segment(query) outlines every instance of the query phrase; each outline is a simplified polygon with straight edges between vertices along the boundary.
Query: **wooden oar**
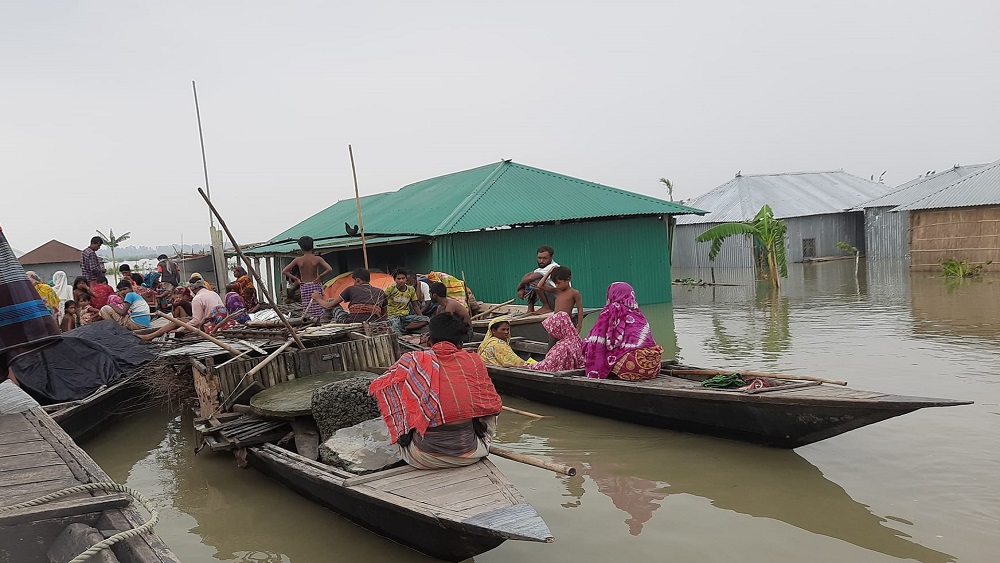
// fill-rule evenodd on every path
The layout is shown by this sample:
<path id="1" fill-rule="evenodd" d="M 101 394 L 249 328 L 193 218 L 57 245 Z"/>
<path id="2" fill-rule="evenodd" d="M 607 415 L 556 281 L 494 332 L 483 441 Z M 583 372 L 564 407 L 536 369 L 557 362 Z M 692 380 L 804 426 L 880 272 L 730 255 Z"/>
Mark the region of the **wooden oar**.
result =
<path id="1" fill-rule="evenodd" d="M 546 416 L 537 414 L 531 412 L 513 408 L 503 405 L 502 409 L 509 412 L 538 419 L 546 418 Z"/>
<path id="2" fill-rule="evenodd" d="M 235 357 L 242 355 L 240 351 L 208 334 L 188 323 L 163 312 L 157 311 L 156 314 L 161 317 L 192 332 L 213 343 L 219 346 L 231 354 Z"/>
<path id="3" fill-rule="evenodd" d="M 664 372 L 670 375 L 726 375 L 734 373 L 749 377 L 760 377 L 776 379 L 814 381 L 822 383 L 827 383 L 847 386 L 847 381 L 829 379 L 812 376 L 778 374 L 766 372 L 762 372 L 735 370 L 682 369 L 663 369 Z"/>
<path id="4" fill-rule="evenodd" d="M 483 312 L 477 314 L 471 317 L 470 320 L 475 320 L 480 318 L 502 307 L 511 304 L 516 300 L 513 298 L 505 302 L 495 305 Z"/>
<path id="5" fill-rule="evenodd" d="M 577 472 L 574 467 L 564 465 L 546 461 L 536 457 L 520 453 L 495 445 L 491 445 L 488 453 L 501 457 L 552 471 L 564 475 L 575 476 Z"/>

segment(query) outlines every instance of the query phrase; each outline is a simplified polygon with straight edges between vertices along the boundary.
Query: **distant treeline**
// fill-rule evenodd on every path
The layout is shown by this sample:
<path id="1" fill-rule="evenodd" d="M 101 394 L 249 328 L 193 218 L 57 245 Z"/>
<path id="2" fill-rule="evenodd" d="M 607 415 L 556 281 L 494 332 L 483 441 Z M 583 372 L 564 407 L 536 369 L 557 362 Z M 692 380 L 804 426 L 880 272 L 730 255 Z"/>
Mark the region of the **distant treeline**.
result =
<path id="1" fill-rule="evenodd" d="M 135 260 L 145 258 L 155 258 L 161 254 L 165 254 L 172 257 L 181 249 L 181 244 L 175 245 L 145 246 L 121 246 L 115 249 L 115 258 L 120 262 L 124 260 Z M 211 244 L 185 244 L 183 247 L 183 253 L 194 253 L 198 254 L 211 252 Z M 110 249 L 106 246 L 102 246 L 98 253 L 103 258 L 108 261 L 112 260 Z"/>

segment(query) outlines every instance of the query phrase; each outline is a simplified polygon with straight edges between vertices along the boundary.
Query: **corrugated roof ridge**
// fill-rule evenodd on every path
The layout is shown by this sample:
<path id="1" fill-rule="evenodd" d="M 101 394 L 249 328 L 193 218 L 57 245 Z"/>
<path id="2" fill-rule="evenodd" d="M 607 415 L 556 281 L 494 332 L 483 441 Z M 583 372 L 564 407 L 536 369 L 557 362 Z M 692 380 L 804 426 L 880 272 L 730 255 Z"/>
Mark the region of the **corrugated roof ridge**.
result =
<path id="1" fill-rule="evenodd" d="M 982 167 L 981 168 L 946 185 L 940 189 L 923 197 L 904 205 L 898 206 L 901 208 L 910 208 L 922 201 L 935 197 L 945 191 L 987 172 L 1000 165 L 1000 158 L 998 160 Z"/>
<path id="2" fill-rule="evenodd" d="M 510 161 L 511 167 L 517 167 L 532 172 L 559 178 L 586 186 L 595 187 L 620 195 L 624 195 L 652 203 L 666 203 L 689 209 L 699 212 L 703 211 L 684 204 L 664 200 L 650 196 L 629 191 L 599 183 L 554 172 Z"/>
<path id="3" fill-rule="evenodd" d="M 807 171 L 788 172 L 768 173 L 741 174 L 736 177 L 750 177 L 773 176 L 796 175 L 819 174 L 846 173 L 843 168 L 838 170 L 829 170 Z"/>
<path id="4" fill-rule="evenodd" d="M 407 184 L 399 189 L 381 193 L 398 193 L 408 188 L 428 182 L 463 174 L 493 166 L 496 166 L 505 162 L 503 159 L 499 161 L 463 170 L 435 176 Z"/>
<path id="5" fill-rule="evenodd" d="M 471 191 L 449 215 L 444 218 L 440 224 L 433 229 L 429 235 L 436 236 L 449 231 L 455 225 L 496 182 L 508 170 L 511 160 L 501 160 L 496 166 L 494 170 Z M 469 170 L 476 170 L 485 167 L 477 167 Z"/>

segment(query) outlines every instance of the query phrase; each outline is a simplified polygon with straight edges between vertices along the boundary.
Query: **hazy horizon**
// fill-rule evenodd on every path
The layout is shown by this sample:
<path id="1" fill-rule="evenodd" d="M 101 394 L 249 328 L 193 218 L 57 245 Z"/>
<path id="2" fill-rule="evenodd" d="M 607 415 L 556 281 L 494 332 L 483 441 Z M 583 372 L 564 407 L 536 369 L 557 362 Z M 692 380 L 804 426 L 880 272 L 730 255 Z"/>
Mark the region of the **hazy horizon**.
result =
<path id="1" fill-rule="evenodd" d="M 213 200 L 241 244 L 261 242 L 340 200 L 354 196 L 347 144 L 353 144 L 361 195 L 394 190 L 413 182 L 510 158 L 519 163 L 666 199 L 660 177 L 673 180 L 675 200 L 694 198 L 731 179 L 739 169 L 745 174 L 842 169 L 865 179 L 886 170 L 885 183 L 893 187 L 928 171 L 1000 159 L 998 99 L 1000 75 L 990 69 L 1000 44 L 993 29 L 1000 7 L 991 2 L 815 3 L 786 1 L 679 3 L 659 2 L 385 2 L 346 6 L 317 2 L 178 2 L 166 4 L 13 1 L 0 5 L 0 65 L 5 85 L 0 115 L 0 181 L 4 195 L 0 224 L 12 246 L 27 252 L 52 239 L 83 248 L 97 230 L 133 233 L 127 244 L 208 243 L 208 211 L 195 190 L 204 183 L 191 81 L 197 80 Z"/>

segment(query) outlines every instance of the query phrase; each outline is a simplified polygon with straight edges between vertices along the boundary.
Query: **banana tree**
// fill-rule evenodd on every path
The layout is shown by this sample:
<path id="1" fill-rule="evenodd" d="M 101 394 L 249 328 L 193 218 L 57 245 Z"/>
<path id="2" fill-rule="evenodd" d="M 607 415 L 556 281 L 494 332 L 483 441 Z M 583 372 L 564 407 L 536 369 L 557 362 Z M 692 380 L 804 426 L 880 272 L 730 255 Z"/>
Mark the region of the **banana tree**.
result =
<path id="1" fill-rule="evenodd" d="M 751 221 L 723 223 L 704 232 L 695 239 L 699 242 L 710 242 L 709 259 L 714 261 L 721 249 L 723 241 L 730 236 L 743 235 L 752 240 L 755 248 L 758 278 L 769 279 L 774 287 L 779 287 L 779 277 L 787 277 L 787 265 L 784 241 L 787 230 L 786 223 L 775 218 L 772 209 L 765 204 Z M 764 269 L 765 262 L 768 267 Z M 758 247 L 760 252 L 756 254 Z"/>
<path id="2" fill-rule="evenodd" d="M 121 243 L 130 238 L 130 231 L 116 237 L 113 232 L 113 229 L 109 229 L 108 235 L 103 234 L 98 229 L 97 233 L 101 238 L 104 245 L 105 245 L 110 249 L 112 257 L 113 269 L 115 279 L 117 282 L 118 267 L 115 255 L 115 250 Z"/>

